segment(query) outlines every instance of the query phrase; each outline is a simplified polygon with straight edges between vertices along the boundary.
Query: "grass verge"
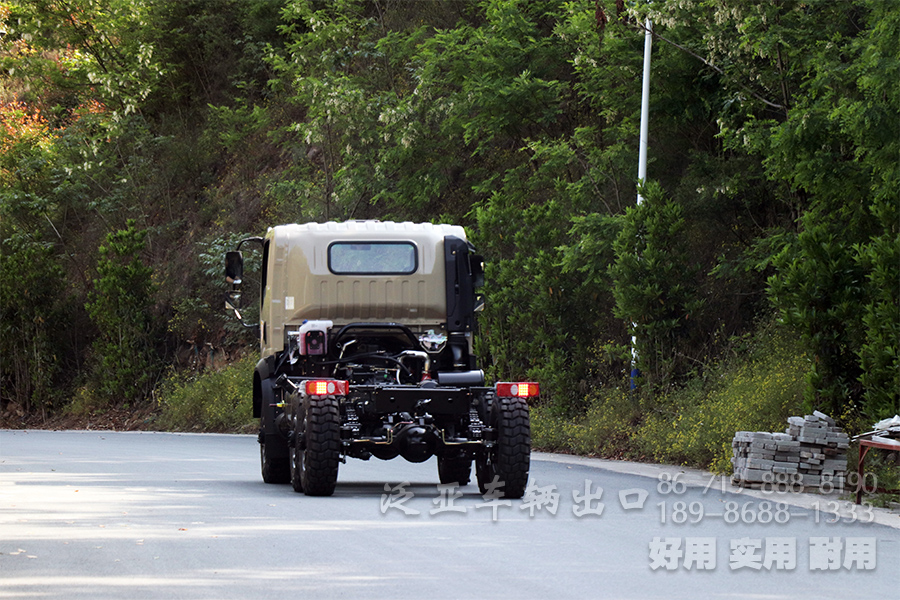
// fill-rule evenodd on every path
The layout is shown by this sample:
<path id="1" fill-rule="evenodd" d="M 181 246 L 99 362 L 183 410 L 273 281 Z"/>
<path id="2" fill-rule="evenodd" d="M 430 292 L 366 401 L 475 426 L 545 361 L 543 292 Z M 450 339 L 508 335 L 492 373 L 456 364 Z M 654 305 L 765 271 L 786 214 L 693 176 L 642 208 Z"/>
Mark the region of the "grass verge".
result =
<path id="1" fill-rule="evenodd" d="M 157 423 L 159 428 L 172 431 L 239 432 L 251 432 L 257 427 L 256 422 L 252 417 L 252 380 L 256 359 L 248 356 L 217 371 L 194 372 L 185 374 L 172 373 L 159 387 L 157 397 L 160 413 Z"/>
<path id="2" fill-rule="evenodd" d="M 586 413 L 574 419 L 554 414 L 553 407 L 535 406 L 532 412 L 532 434 L 535 448 L 576 454 L 650 461 L 703 468 L 719 473 L 730 472 L 731 442 L 736 431 L 783 431 L 789 416 L 803 413 L 803 391 L 808 362 L 797 343 L 774 326 L 761 329 L 742 351 L 708 369 L 703 377 L 699 377 L 682 388 L 651 399 L 639 398 L 624 386 L 595 393 Z"/>

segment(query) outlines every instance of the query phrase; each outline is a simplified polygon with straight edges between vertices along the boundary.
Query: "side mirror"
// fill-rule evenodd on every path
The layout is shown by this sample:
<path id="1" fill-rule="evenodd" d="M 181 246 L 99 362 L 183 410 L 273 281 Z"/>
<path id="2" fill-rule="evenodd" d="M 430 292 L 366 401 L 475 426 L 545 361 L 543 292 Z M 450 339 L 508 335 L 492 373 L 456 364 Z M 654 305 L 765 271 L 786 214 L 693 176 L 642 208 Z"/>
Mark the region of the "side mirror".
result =
<path id="1" fill-rule="evenodd" d="M 254 330 L 258 339 L 260 328 L 259 323 L 251 324 L 246 324 L 240 311 L 242 307 L 242 297 L 241 288 L 243 276 L 244 260 L 240 248 L 245 242 L 254 242 L 263 244 L 264 238 L 252 237 L 240 241 L 235 251 L 228 251 L 225 255 L 225 274 L 227 283 L 231 284 L 232 289 L 224 294 L 225 310 L 232 312 L 244 328 Z"/>
<path id="2" fill-rule="evenodd" d="M 226 281 L 237 287 L 241 285 L 243 270 L 243 259 L 241 251 L 230 251 L 226 253 L 225 262 L 225 269 Z"/>
<path id="3" fill-rule="evenodd" d="M 482 255 L 472 254 L 469 256 L 470 264 L 470 271 L 472 275 L 473 287 L 478 288 L 483 287 L 485 282 L 484 269 L 484 258 Z"/>
<path id="4" fill-rule="evenodd" d="M 240 322 L 243 323 L 243 318 L 239 310 L 241 306 L 241 293 L 238 291 L 233 291 L 225 293 L 225 307 L 226 311 L 231 311 Z"/>
<path id="5" fill-rule="evenodd" d="M 225 293 L 225 306 L 227 310 L 231 310 L 237 312 L 237 310 L 241 308 L 241 300 L 242 296 L 240 291 L 233 291 Z"/>
<path id="6" fill-rule="evenodd" d="M 474 308 L 474 312 L 480 312 L 484 311 L 485 307 L 485 298 L 483 294 L 476 294 L 475 299 Z"/>

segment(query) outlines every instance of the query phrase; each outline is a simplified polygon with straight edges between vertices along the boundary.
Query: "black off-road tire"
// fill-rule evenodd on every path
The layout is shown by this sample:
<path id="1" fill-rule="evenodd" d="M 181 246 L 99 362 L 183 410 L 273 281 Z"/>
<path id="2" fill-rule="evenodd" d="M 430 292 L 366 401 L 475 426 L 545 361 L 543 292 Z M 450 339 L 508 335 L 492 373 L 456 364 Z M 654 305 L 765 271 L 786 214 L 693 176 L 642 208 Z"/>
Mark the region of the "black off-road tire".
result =
<path id="1" fill-rule="evenodd" d="M 313 400 L 307 397 L 303 402 L 301 413 L 306 427 L 301 426 L 303 447 L 297 465 L 299 472 L 302 491 L 309 496 L 329 496 L 333 494 L 336 484 L 340 459 L 340 415 L 338 399 L 330 397 L 323 397 Z M 299 436 L 295 430 L 295 439 Z"/>
<path id="2" fill-rule="evenodd" d="M 527 484 L 530 465 L 531 442 L 529 413 L 526 400 L 520 398 L 494 398 L 490 415 L 490 425 L 496 429 L 498 439 L 490 452 L 476 461 L 476 471 L 480 492 L 485 495 L 488 491 L 488 484 L 492 483 L 495 477 L 504 485 L 500 489 L 503 498 L 518 499 L 524 495 Z"/>
<path id="3" fill-rule="evenodd" d="M 290 466 L 288 457 L 276 456 L 271 456 L 266 450 L 266 437 L 263 431 L 260 435 L 260 453 L 261 473 L 263 481 L 268 484 L 280 484 L 287 483 L 290 479 Z"/>
<path id="4" fill-rule="evenodd" d="M 470 483 L 472 462 L 471 458 L 447 458 L 438 456 L 437 460 L 439 477 L 440 483 L 444 485 L 454 483 L 460 486 L 464 486 Z"/>
<path id="5" fill-rule="evenodd" d="M 292 438 L 292 443 L 290 449 L 290 480 L 293 490 L 298 493 L 303 493 L 302 478 L 304 454 L 303 445 L 303 436 L 306 426 L 304 408 L 301 406 L 296 409 L 294 417 L 294 425 Z"/>
<path id="6" fill-rule="evenodd" d="M 264 482 L 268 484 L 280 484 L 287 483 L 290 479 L 289 449 L 285 440 L 278 434 L 275 426 L 276 410 L 273 405 L 276 403 L 274 387 L 271 378 L 257 378 L 254 387 L 254 396 L 261 395 L 253 401 L 260 403 L 260 431 L 259 435 L 261 474 Z"/>

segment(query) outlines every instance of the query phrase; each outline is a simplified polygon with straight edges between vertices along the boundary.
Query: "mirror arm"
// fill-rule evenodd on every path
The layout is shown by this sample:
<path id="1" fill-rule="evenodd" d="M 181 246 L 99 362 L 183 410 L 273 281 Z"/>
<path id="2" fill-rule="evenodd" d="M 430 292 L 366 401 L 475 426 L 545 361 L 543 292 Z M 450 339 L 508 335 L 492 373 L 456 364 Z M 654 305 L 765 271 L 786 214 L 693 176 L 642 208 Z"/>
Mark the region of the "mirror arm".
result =
<path id="1" fill-rule="evenodd" d="M 236 250 L 240 251 L 241 247 L 245 242 L 256 243 L 262 245 L 265 240 L 263 237 L 250 237 L 241 240 L 237 245 Z"/>

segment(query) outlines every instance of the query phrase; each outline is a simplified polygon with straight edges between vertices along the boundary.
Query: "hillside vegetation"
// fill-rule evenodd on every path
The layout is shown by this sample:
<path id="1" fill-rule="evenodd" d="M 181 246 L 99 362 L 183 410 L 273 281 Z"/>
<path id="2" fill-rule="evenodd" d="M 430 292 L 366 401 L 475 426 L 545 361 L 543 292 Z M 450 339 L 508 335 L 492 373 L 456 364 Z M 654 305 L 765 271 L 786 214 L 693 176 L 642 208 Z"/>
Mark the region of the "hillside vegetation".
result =
<path id="1" fill-rule="evenodd" d="M 236 387 L 232 376 L 210 375 L 234 361 L 243 373 L 254 341 L 222 312 L 222 253 L 236 241 L 278 223 L 355 219 L 438 221 L 464 225 L 489 264 L 479 352 L 492 378 L 540 380 L 543 394 L 535 413 L 535 440 L 549 448 L 721 464 L 722 446 L 736 428 L 777 427 L 786 415 L 819 408 L 854 430 L 900 411 L 900 8 L 894 0 L 798 1 L 690 0 L 671 2 L 478 0 L 1 0 L 0 13 L 0 413 L 13 420 L 155 403 L 192 414 L 204 393 L 222 404 L 208 414 L 213 427 L 226 427 L 240 398 L 214 396 Z M 636 206 L 640 83 L 646 18 L 654 22 L 648 179 Z M 640 369 L 636 392 L 629 391 L 633 335 Z"/>

